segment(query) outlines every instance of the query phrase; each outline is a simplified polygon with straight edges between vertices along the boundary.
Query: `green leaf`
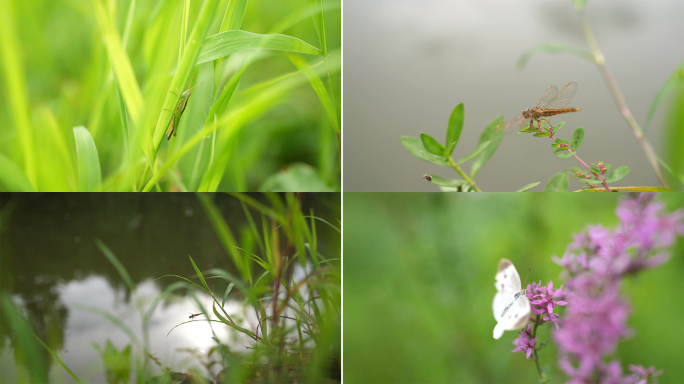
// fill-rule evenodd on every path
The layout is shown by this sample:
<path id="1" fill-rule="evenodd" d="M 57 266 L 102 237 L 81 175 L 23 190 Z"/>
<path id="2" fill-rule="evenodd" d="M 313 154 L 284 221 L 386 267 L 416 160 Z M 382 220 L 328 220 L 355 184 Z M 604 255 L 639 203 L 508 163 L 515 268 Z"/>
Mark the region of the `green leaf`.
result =
<path id="1" fill-rule="evenodd" d="M 143 111 L 145 111 L 145 104 L 141 89 L 136 79 L 131 62 L 119 36 L 113 18 L 101 0 L 94 0 L 97 20 L 102 35 L 102 39 L 106 44 L 110 62 L 119 86 L 129 114 L 134 125 L 136 126 L 142 122 Z M 168 120 L 164 128 L 168 125 Z"/>
<path id="2" fill-rule="evenodd" d="M 453 149 L 458 142 L 462 131 L 464 120 L 464 107 L 463 103 L 461 103 L 455 107 L 449 119 L 446 140 L 446 144 L 449 149 L 447 155 L 451 155 Z"/>
<path id="3" fill-rule="evenodd" d="M 542 52 L 554 54 L 563 53 L 570 53 L 593 63 L 594 61 L 593 57 L 590 53 L 578 48 L 568 46 L 560 44 L 550 43 L 542 43 L 530 49 L 529 49 L 523 53 L 516 64 L 516 68 L 521 71 L 531 56 L 537 53 Z"/>
<path id="4" fill-rule="evenodd" d="M 202 64 L 208 62 L 231 55 L 235 53 L 247 50 L 260 49 L 274 50 L 307 54 L 318 55 L 322 54 L 321 50 L 307 43 L 302 40 L 291 36 L 279 34 L 258 34 L 240 30 L 231 30 L 213 35 L 205 39 L 197 59 L 196 65 Z"/>
<path id="5" fill-rule="evenodd" d="M 675 173 L 674 170 L 659 157 L 658 156 L 658 161 L 663 168 L 665 168 L 670 174 L 678 179 L 680 183 L 684 184 L 684 175 Z"/>
<path id="6" fill-rule="evenodd" d="M 435 164 L 444 166 L 447 163 L 444 161 L 438 161 L 429 159 L 422 155 L 421 152 L 426 150 L 423 145 L 421 140 L 419 138 L 410 136 L 401 136 L 399 138 L 402 144 L 406 150 L 414 156 L 422 160 L 430 162 Z"/>
<path id="7" fill-rule="evenodd" d="M 531 183 L 523 187 L 516 191 L 517 192 L 524 192 L 529 190 L 541 184 L 541 182 L 533 182 L 535 183 Z"/>
<path id="8" fill-rule="evenodd" d="M 487 141 L 491 143 L 473 160 L 470 173 L 471 178 L 474 178 L 479 171 L 493 155 L 503 138 L 503 129 L 496 129 L 494 128 L 504 122 L 503 116 L 498 116 L 489 123 L 479 138 L 478 146 Z"/>
<path id="9" fill-rule="evenodd" d="M 424 158 L 429 160 L 431 162 L 442 165 L 448 165 L 448 160 L 445 158 L 441 156 L 437 156 L 433 157 L 434 156 L 430 155 L 425 151 L 421 151 L 420 153 Z"/>
<path id="10" fill-rule="evenodd" d="M 556 133 L 564 126 L 566 122 L 564 121 L 562 122 L 560 122 L 554 126 L 553 131 L 555 133 Z"/>
<path id="11" fill-rule="evenodd" d="M 491 141 L 486 141 L 481 143 L 480 143 L 477 148 L 468 155 L 465 157 L 456 162 L 456 165 L 459 165 L 465 163 L 479 154 L 487 147 L 491 144 Z"/>
<path id="12" fill-rule="evenodd" d="M 468 183 L 464 179 L 448 179 L 437 176 L 429 175 L 424 175 L 423 178 L 424 178 L 432 183 L 442 187 L 458 188 Z"/>
<path id="13" fill-rule="evenodd" d="M 558 158 L 563 159 L 571 157 L 576 153 L 574 152 L 566 152 L 568 151 L 561 153 L 557 154 Z"/>
<path id="14" fill-rule="evenodd" d="M 659 104 L 666 95 L 672 91 L 678 86 L 684 83 L 684 61 L 682 61 L 673 71 L 669 77 L 657 93 L 652 102 L 644 125 L 644 130 L 647 129 L 654 114 L 657 109 Z"/>
<path id="15" fill-rule="evenodd" d="M 332 192 L 335 190 L 324 182 L 313 167 L 304 163 L 294 163 L 286 167 L 282 170 L 268 178 L 259 188 L 259 192 L 293 192 L 300 191 L 323 192 Z"/>
<path id="16" fill-rule="evenodd" d="M 320 78 L 312 68 L 303 60 L 290 54 L 289 58 L 292 63 L 306 76 L 315 92 L 318 96 L 331 124 L 336 132 L 340 134 L 340 128 L 336 108 L 327 91 L 325 86 Z"/>
<path id="17" fill-rule="evenodd" d="M 167 129 L 180 98 L 179 92 L 183 90 L 190 79 L 192 71 L 201 48 L 209 29 L 218 5 L 218 0 L 206 0 L 203 3 L 188 39 L 176 72 L 172 80 L 154 130 L 152 138 L 147 140 L 143 147 L 149 166 L 155 163 L 157 152 L 163 141 Z"/>
<path id="18" fill-rule="evenodd" d="M 630 171 L 629 167 L 625 166 L 621 166 L 617 168 L 607 177 L 606 182 L 608 183 L 612 183 L 617 181 L 625 177 Z"/>
<path id="19" fill-rule="evenodd" d="M 446 156 L 446 148 L 440 143 L 430 135 L 426 133 L 421 133 L 420 135 L 423 145 L 427 151 L 433 154 L 442 156 Z"/>
<path id="20" fill-rule="evenodd" d="M 73 128 L 77 154 L 77 160 L 79 172 L 79 191 L 84 192 L 96 191 L 100 188 L 101 182 L 101 169 L 97 149 L 93 140 L 88 130 L 82 126 Z"/>
<path id="21" fill-rule="evenodd" d="M 574 132 L 572 137 L 571 148 L 574 152 L 575 151 L 579 148 L 582 143 L 584 136 L 584 128 L 582 127 L 578 127 Z"/>
<path id="22" fill-rule="evenodd" d="M 563 170 L 552 177 L 545 187 L 543 192 L 568 192 L 568 180 L 567 171 Z"/>
<path id="23" fill-rule="evenodd" d="M 0 184 L 3 188 L 1 189 L 5 191 L 22 192 L 31 192 L 35 190 L 20 167 L 9 158 L 0 153 L 0 176 Z"/>
<path id="24" fill-rule="evenodd" d="M 551 133 L 549 132 L 539 132 L 532 135 L 535 137 L 550 137 L 551 135 Z"/>
<path id="25" fill-rule="evenodd" d="M 232 289 L 235 285 L 234 283 L 230 283 L 227 287 L 224 293 L 224 294 L 221 306 L 225 306 L 225 303 L 229 294 L 232 290 Z"/>

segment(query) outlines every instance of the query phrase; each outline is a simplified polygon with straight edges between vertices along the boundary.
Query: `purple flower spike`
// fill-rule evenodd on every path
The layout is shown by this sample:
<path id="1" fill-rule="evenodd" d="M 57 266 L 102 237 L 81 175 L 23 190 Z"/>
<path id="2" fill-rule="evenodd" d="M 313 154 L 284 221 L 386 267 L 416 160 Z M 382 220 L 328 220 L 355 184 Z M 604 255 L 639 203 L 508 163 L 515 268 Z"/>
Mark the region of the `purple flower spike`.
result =
<path id="1" fill-rule="evenodd" d="M 526 354 L 526 359 L 530 357 L 533 351 L 537 338 L 530 339 L 531 335 L 531 331 L 532 323 L 528 323 L 527 328 L 521 331 L 519 337 L 514 340 L 513 343 L 517 347 L 511 352 L 517 352 L 524 351 Z"/>
<path id="2" fill-rule="evenodd" d="M 545 287 L 533 285 L 528 293 L 534 314 L 544 315 L 543 321 L 551 321 L 557 326 L 552 335 L 559 348 L 559 366 L 569 377 L 568 383 L 648 384 L 657 383 L 655 378 L 663 372 L 656 371 L 654 367 L 646 368 L 636 365 L 628 366 L 632 374 L 623 376 L 621 362 L 614 360 L 605 364 L 606 356 L 613 354 L 622 339 L 631 335 L 626 323 L 630 312 L 629 303 L 619 293 L 621 282 L 627 274 L 633 274 L 662 265 L 670 258 L 668 247 L 672 245 L 678 235 L 684 234 L 683 212 L 663 213 L 664 204 L 653 201 L 654 194 L 641 194 L 636 198 L 621 200 L 615 212 L 621 222 L 618 228 L 610 230 L 600 226 L 588 226 L 586 232 L 575 235 L 562 258 L 553 257 L 554 262 L 564 267 L 563 276 L 568 277 L 565 284 L 567 292 L 562 292 L 562 287 L 554 292 L 552 281 Z M 558 316 L 552 312 L 555 305 L 567 305 L 562 328 L 558 328 Z M 565 298 L 568 302 L 554 299 Z"/>

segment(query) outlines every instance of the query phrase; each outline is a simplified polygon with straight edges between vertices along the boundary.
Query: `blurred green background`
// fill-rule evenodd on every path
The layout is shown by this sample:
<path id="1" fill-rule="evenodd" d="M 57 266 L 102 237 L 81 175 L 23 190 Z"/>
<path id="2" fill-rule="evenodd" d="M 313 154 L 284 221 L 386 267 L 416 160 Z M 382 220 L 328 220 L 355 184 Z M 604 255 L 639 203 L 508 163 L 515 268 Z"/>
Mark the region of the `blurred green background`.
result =
<path id="1" fill-rule="evenodd" d="M 164 138 L 157 156 L 158 166 L 173 162 L 158 182 L 161 191 L 253 191 L 262 190 L 331 191 L 340 189 L 340 154 L 334 119 L 326 111 L 309 81 L 290 60 L 290 54 L 314 68 L 337 112 L 341 107 L 340 59 L 341 23 L 341 0 L 150 0 L 43 0 L 33 1 L 3 0 L 0 6 L 0 138 L 0 165 L 5 171 L 0 177 L 0 191 L 81 191 L 73 127 L 84 126 L 94 141 L 101 168 L 102 186 L 87 190 L 131 191 L 133 180 L 139 188 L 150 180 L 151 172 L 143 176 L 146 161 L 143 152 L 145 142 L 155 127 L 179 60 L 183 14 L 188 16 L 186 39 L 199 21 L 202 7 L 208 3 L 218 4 L 206 36 L 217 34 L 221 29 L 229 4 L 246 4 L 240 29 L 257 34 L 279 33 L 294 37 L 318 50 L 324 50 L 321 37 L 327 42 L 328 61 L 324 64 L 324 56 L 276 50 L 242 51 L 225 58 L 194 66 L 192 85 L 203 84 L 194 89 L 181 120 L 177 136 L 168 141 Z M 217 137 L 209 136 L 199 141 L 177 160 L 173 158 L 205 124 L 205 119 L 226 85 L 249 59 L 253 59 L 244 72 L 229 102 L 218 118 L 234 113 L 230 121 L 218 126 Z M 112 61 L 128 59 L 145 105 L 130 105 L 125 98 L 125 82 L 113 78 Z M 98 18 L 98 9 L 110 19 L 127 56 L 117 55 L 112 60 L 102 30 L 104 16 Z M 125 103 L 132 155 L 128 158 L 117 86 L 121 89 Z M 140 125 L 135 127 L 131 107 L 141 108 Z M 325 29 L 318 26 L 321 7 L 324 15 Z"/>
<path id="2" fill-rule="evenodd" d="M 511 353 L 518 331 L 507 331 L 500 340 L 493 340 L 492 333 L 495 323 L 491 308 L 495 292 L 494 277 L 499 258 L 509 258 L 521 274 L 531 267 L 529 281 L 554 282 L 554 287 L 559 287 L 561 267 L 551 261 L 553 255 L 562 255 L 573 234 L 581 231 L 589 224 L 601 224 L 612 229 L 618 222 L 614 212 L 620 195 L 616 194 L 474 194 L 408 193 L 396 194 L 344 193 L 344 334 L 344 383 L 416 382 L 425 383 L 522 383 L 538 382 L 533 360 L 526 360 L 523 353 Z M 681 322 L 684 317 L 684 240 L 679 238 L 672 259 L 659 268 L 643 272 L 635 279 L 627 279 L 621 290 L 631 303 L 632 314 L 627 321 L 635 336 L 619 344 L 616 354 L 626 372 L 628 364 L 653 365 L 664 371 L 660 383 L 684 383 L 684 329 Z M 563 382 L 567 379 L 556 364 L 557 348 L 552 341 L 540 354 L 540 364 L 551 369 L 550 383 Z M 684 193 L 659 195 L 669 211 L 684 207 Z M 538 332 L 539 342 L 550 341 L 550 326 L 544 325 Z"/>

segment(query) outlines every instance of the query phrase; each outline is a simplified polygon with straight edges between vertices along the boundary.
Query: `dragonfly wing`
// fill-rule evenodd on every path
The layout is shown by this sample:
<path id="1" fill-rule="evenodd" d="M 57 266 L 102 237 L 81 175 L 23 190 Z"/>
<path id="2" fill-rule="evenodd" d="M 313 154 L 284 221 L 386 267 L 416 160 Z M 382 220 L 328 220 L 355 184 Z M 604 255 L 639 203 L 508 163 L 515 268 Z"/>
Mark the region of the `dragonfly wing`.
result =
<path id="1" fill-rule="evenodd" d="M 566 107 L 570 102 L 574 96 L 576 92 L 578 84 L 575 82 L 570 82 L 563 87 L 558 93 L 546 106 L 547 109 L 558 109 Z"/>
<path id="2" fill-rule="evenodd" d="M 557 87 L 552 85 L 552 86 L 547 87 L 547 89 L 543 96 L 540 99 L 537 105 L 535 105 L 539 108 L 545 108 L 547 104 L 549 104 L 550 101 L 554 99 L 554 97 L 558 94 L 558 90 Z"/>
<path id="3" fill-rule="evenodd" d="M 529 119 L 525 118 L 521 115 L 519 115 L 514 118 L 507 121 L 495 127 L 495 129 L 500 130 L 500 129 L 506 131 L 506 132 L 511 131 L 512 131 L 514 127 L 516 130 L 521 128 L 525 123 L 529 121 Z"/>

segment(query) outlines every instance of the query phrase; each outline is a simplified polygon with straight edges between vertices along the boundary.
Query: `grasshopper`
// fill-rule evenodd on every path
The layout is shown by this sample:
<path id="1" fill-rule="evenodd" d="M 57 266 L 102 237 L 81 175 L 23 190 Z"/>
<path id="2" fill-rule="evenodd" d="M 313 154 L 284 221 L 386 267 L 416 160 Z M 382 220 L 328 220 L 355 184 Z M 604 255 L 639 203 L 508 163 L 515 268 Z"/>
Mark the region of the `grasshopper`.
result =
<path id="1" fill-rule="evenodd" d="M 181 117 L 186 107 L 188 101 L 191 94 L 192 89 L 204 83 L 203 82 L 183 92 L 173 115 L 166 133 L 167 133 L 167 140 L 170 140 L 171 136 L 176 136 L 177 130 L 178 125 Z M 192 82 L 192 76 L 191 78 L 190 85 Z M 193 75 L 194 78 L 194 72 Z"/>

